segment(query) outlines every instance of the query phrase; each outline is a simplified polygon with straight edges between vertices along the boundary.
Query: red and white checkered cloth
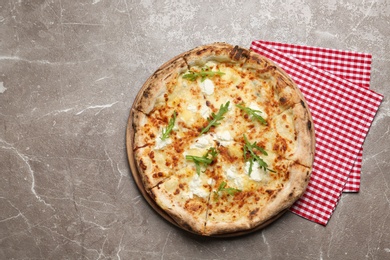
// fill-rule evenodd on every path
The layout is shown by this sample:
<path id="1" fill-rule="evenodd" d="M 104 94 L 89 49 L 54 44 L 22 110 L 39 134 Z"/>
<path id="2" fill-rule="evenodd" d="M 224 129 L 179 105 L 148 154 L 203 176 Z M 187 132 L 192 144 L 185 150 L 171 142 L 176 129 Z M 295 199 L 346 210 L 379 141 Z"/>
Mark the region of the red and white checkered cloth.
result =
<path id="1" fill-rule="evenodd" d="M 258 40 L 252 42 L 251 49 L 260 54 L 272 60 L 285 70 L 297 84 L 306 99 L 311 111 L 315 127 L 316 141 L 315 157 L 311 179 L 304 195 L 290 208 L 293 213 L 323 225 L 327 224 L 338 202 L 343 191 L 348 192 L 359 192 L 362 155 L 362 145 L 382 100 L 383 96 L 369 89 L 370 80 L 371 58 L 370 54 L 296 45 Z"/>

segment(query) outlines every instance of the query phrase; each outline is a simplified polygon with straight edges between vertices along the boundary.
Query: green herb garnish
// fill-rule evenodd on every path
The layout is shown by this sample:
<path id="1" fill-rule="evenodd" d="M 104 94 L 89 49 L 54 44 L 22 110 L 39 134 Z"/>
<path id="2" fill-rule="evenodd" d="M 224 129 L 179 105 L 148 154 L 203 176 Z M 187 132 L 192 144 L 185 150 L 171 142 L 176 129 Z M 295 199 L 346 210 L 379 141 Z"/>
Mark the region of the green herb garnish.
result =
<path id="1" fill-rule="evenodd" d="M 202 157 L 198 156 L 188 155 L 185 156 L 186 160 L 189 160 L 194 162 L 196 167 L 196 171 L 199 176 L 201 168 L 200 170 L 201 165 L 202 165 L 206 166 L 211 164 L 214 160 L 216 157 L 218 153 L 214 147 L 212 147 L 208 149 L 208 150 Z"/>
<path id="2" fill-rule="evenodd" d="M 230 101 L 229 101 L 224 105 L 221 104 L 220 108 L 217 114 L 213 113 L 211 115 L 207 120 L 209 121 L 209 124 L 204 128 L 202 130 L 200 134 L 201 135 L 204 133 L 208 132 L 213 125 L 214 127 L 220 125 L 220 120 L 224 119 L 223 115 L 228 112 L 228 108 L 230 103 Z"/>
<path id="3" fill-rule="evenodd" d="M 168 124 L 168 126 L 164 129 L 162 129 L 162 133 L 161 140 L 164 140 L 168 138 L 174 126 L 177 114 L 175 110 L 172 117 L 169 121 Z"/>
<path id="4" fill-rule="evenodd" d="M 257 161 L 259 165 L 260 168 L 264 169 L 264 171 L 269 171 L 274 172 L 274 171 L 268 168 L 268 164 L 254 152 L 255 149 L 259 151 L 264 155 L 268 155 L 266 151 L 261 147 L 256 144 L 256 142 L 255 141 L 252 145 L 248 140 L 244 133 L 243 137 L 244 135 L 245 144 L 243 150 L 243 154 L 245 161 L 249 161 L 250 165 L 249 166 L 248 175 L 250 175 L 252 171 L 253 165 L 254 162 Z M 249 153 L 249 158 L 248 156 Z"/>
<path id="5" fill-rule="evenodd" d="M 241 192 L 241 190 L 236 188 L 232 188 L 230 187 L 226 188 L 227 183 L 223 181 L 219 186 L 217 191 L 214 191 L 214 193 L 216 197 L 218 196 L 220 192 L 225 192 L 229 194 L 229 195 L 233 195 L 238 192 Z"/>
<path id="6" fill-rule="evenodd" d="M 202 82 L 207 78 L 211 78 L 215 76 L 221 76 L 225 74 L 226 73 L 219 71 L 221 70 L 216 71 L 212 71 L 210 67 L 206 66 L 200 69 L 202 70 L 199 72 L 197 72 L 189 70 L 188 73 L 184 74 L 183 77 L 183 78 L 191 81 L 195 81 L 196 79 L 200 77 Z"/>
<path id="7" fill-rule="evenodd" d="M 261 124 L 266 125 L 267 125 L 267 121 L 261 116 L 257 113 L 263 113 L 259 110 L 252 109 L 248 107 L 246 107 L 245 108 L 244 103 L 240 103 L 242 104 L 237 104 L 235 105 L 243 111 L 250 116 L 252 116 L 252 119 L 257 119 Z"/>

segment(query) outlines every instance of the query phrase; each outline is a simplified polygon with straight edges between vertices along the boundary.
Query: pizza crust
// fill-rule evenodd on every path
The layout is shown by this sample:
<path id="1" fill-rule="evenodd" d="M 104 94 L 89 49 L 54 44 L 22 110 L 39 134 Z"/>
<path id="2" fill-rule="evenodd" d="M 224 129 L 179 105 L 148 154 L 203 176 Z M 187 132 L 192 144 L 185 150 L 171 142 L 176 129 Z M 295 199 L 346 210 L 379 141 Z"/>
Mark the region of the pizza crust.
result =
<path id="1" fill-rule="evenodd" d="M 146 114 L 148 114 L 152 111 L 156 104 L 159 100 L 164 98 L 164 94 L 166 93 L 167 89 L 166 83 L 175 78 L 181 73 L 187 69 L 187 64 L 183 58 L 179 56 L 180 57 L 175 58 L 161 66 L 151 77 L 149 77 L 142 88 L 143 90 L 140 97 L 139 95 L 135 101 L 137 104 L 135 107 L 136 110 L 141 111 Z"/>
<path id="2" fill-rule="evenodd" d="M 301 102 L 296 104 L 293 109 L 293 113 L 295 118 L 294 122 L 294 126 L 297 134 L 297 147 L 293 154 L 289 154 L 289 159 L 296 161 L 301 164 L 311 169 L 314 159 L 314 154 L 315 148 L 313 122 L 310 115 L 310 111 L 307 109 L 307 105 L 305 101 L 301 100 Z"/>
<path id="3" fill-rule="evenodd" d="M 194 66 L 202 66 L 211 60 L 219 62 L 228 62 L 239 63 L 243 64 L 249 56 L 249 51 L 245 49 L 241 48 L 237 46 L 234 47 L 225 43 L 220 42 L 210 45 L 200 46 L 191 50 L 187 52 L 182 55 L 183 59 L 185 59 L 189 67 Z"/>

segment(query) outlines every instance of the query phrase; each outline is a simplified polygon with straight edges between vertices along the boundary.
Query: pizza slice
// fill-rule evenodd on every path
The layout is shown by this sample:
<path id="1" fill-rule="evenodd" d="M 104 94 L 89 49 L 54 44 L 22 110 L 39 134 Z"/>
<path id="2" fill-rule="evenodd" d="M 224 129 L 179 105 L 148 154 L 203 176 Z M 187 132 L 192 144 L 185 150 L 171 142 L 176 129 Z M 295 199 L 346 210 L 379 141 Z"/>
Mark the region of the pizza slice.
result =
<path id="1" fill-rule="evenodd" d="M 306 183 L 308 182 L 310 174 L 310 168 L 301 165 L 294 161 L 283 158 L 271 151 L 269 152 L 255 142 L 250 140 L 245 135 L 241 143 L 241 149 L 238 148 L 239 144 L 237 144 L 235 149 L 237 152 L 235 157 L 222 152 L 218 164 L 223 166 L 214 169 L 216 178 L 213 184 L 208 206 L 205 234 L 210 235 L 214 235 L 224 233 L 233 233 L 242 230 L 250 230 L 272 218 L 285 209 L 289 208 L 296 199 L 302 195 Z M 237 156 L 239 150 L 241 150 L 241 156 Z M 302 179 L 302 174 L 307 177 Z"/>
<path id="2" fill-rule="evenodd" d="M 257 143 L 267 150 L 275 153 L 281 157 L 294 161 L 307 167 L 311 167 L 314 159 L 314 152 L 315 146 L 314 141 L 314 130 L 310 115 L 303 101 L 299 103 L 268 120 L 269 125 L 261 131 L 252 131 L 248 132 L 248 136 L 252 139 L 257 140 Z"/>
<path id="3" fill-rule="evenodd" d="M 173 175 L 161 182 L 150 190 L 150 194 L 157 204 L 176 221 L 177 224 L 189 230 L 203 235 L 206 221 L 207 207 L 211 188 L 210 184 L 212 180 L 204 174 L 197 174 L 193 167 L 188 164 L 187 166 L 182 168 L 174 175 Z"/>
<path id="4" fill-rule="evenodd" d="M 245 184 L 241 189 L 237 188 L 237 184 L 233 181 L 228 179 L 220 182 L 212 189 L 213 196 L 210 198 L 208 207 L 205 234 L 212 235 L 224 233 L 233 233 L 242 230 L 250 230 L 267 221 L 292 205 L 294 201 L 302 195 L 303 190 L 298 187 L 303 184 L 300 175 L 305 171 L 309 179 L 310 169 L 288 160 L 285 160 L 283 164 L 280 160 L 278 165 L 271 164 L 269 165 L 278 171 L 278 175 L 289 176 L 289 181 L 285 182 L 271 182 L 263 183 L 250 180 L 245 174 L 242 178 Z M 273 175 L 264 177 L 266 180 L 280 178 Z M 227 174 L 233 175 L 231 172 Z M 233 172 L 233 169 L 228 170 Z"/>
<path id="5" fill-rule="evenodd" d="M 185 150 L 188 150 L 191 146 L 203 147 L 205 140 L 200 140 L 198 144 L 193 144 L 197 139 L 198 131 L 178 127 L 177 119 L 178 115 L 174 110 L 170 118 L 162 121 L 152 116 L 148 116 L 141 112 L 136 112 L 135 116 L 138 120 L 134 135 L 135 144 L 133 148 L 133 151 L 138 171 L 141 173 L 142 179 L 146 189 L 150 189 L 163 180 L 174 174 L 186 164 L 185 159 L 183 156 Z"/>

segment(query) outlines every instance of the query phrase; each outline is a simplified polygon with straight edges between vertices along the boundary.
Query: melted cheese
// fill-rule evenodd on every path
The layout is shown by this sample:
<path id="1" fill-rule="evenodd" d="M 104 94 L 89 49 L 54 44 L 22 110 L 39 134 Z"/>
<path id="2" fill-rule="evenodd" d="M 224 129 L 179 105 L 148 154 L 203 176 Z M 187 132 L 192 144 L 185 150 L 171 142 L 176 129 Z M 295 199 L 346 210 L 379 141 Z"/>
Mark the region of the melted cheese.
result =
<path id="1" fill-rule="evenodd" d="M 187 106 L 187 110 L 188 110 L 194 113 L 198 112 L 197 106 L 194 104 L 190 104 Z"/>

